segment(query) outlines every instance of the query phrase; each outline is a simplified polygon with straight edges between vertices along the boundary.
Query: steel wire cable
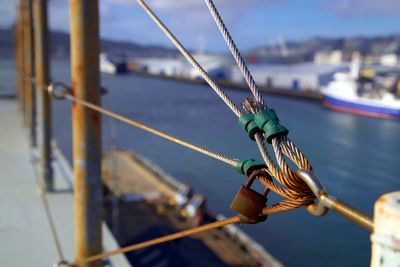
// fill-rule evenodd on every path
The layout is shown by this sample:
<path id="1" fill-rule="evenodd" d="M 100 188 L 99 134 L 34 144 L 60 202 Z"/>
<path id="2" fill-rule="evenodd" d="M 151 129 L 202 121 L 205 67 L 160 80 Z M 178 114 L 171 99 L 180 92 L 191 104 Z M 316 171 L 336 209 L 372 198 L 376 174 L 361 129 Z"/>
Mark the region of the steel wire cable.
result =
<path id="1" fill-rule="evenodd" d="M 235 104 L 216 83 L 208 74 L 200 64 L 196 60 L 178 40 L 174 35 L 152 10 L 143 0 L 136 0 L 139 5 L 143 8 L 150 17 L 176 47 L 193 67 L 198 70 L 203 78 L 226 104 L 239 118 L 242 114 L 242 112 Z"/>
<path id="2" fill-rule="evenodd" d="M 264 101 L 251 74 L 238 49 L 215 5 L 212 0 L 205 0 L 208 8 L 222 35 L 226 42 L 232 54 L 256 101 L 257 105 L 254 102 L 251 112 L 256 113 L 264 108 Z M 286 137 L 280 137 L 273 140 L 273 148 L 280 168 L 288 179 L 290 186 L 295 185 L 290 181 L 297 178 L 284 159 L 284 154 L 288 156 L 298 167 L 311 170 L 311 166 L 304 154 Z M 272 164 L 265 146 L 261 145 L 262 138 L 257 138 L 257 144 L 261 153 L 266 160 L 267 165 L 272 168 Z M 305 187 L 304 183 L 299 189 L 301 189 Z"/>
<path id="3" fill-rule="evenodd" d="M 83 105 L 91 109 L 126 123 L 135 127 L 151 133 L 165 139 L 206 155 L 223 162 L 231 166 L 232 167 L 236 167 L 239 161 L 238 159 L 231 158 L 218 153 L 199 146 L 184 140 L 177 138 L 165 133 L 155 129 L 133 120 L 111 111 L 105 109 L 101 107 L 88 102 L 77 98 L 69 94 L 65 94 L 64 97 L 69 100 Z M 34 77 L 26 77 L 26 79 L 29 79 L 43 90 L 47 90 L 50 84 L 44 84 L 40 85 L 34 81 Z"/>
<path id="4" fill-rule="evenodd" d="M 86 107 L 106 115 L 123 122 L 135 127 L 163 138 L 172 142 L 176 143 L 193 150 L 223 162 L 233 167 L 236 167 L 238 163 L 238 159 L 231 158 L 204 148 L 193 144 L 160 131 L 133 120 L 111 111 L 103 108 L 99 106 L 77 98 L 69 94 L 65 94 L 65 98 L 69 100 L 82 105 Z"/>
<path id="5" fill-rule="evenodd" d="M 214 19 L 230 50 L 251 91 L 259 106 L 257 108 L 257 113 L 261 109 L 265 108 L 265 104 L 261 94 L 257 88 L 257 86 L 251 74 L 240 53 L 235 43 L 223 21 L 219 13 L 212 0 L 205 0 L 206 3 Z"/>

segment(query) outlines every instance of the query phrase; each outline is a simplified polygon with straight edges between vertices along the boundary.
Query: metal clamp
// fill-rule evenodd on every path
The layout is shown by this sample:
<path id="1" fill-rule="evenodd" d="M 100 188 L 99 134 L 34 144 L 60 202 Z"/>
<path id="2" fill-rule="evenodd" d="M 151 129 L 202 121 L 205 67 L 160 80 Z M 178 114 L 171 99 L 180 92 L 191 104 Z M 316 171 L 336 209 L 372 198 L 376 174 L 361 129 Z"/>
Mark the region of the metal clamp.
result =
<path id="1" fill-rule="evenodd" d="M 311 190 L 312 192 L 315 196 L 317 200 L 317 202 L 313 204 L 307 206 L 307 211 L 313 215 L 316 216 L 321 216 L 325 215 L 328 211 L 328 207 L 324 204 L 324 201 L 328 196 L 324 187 L 319 180 L 315 175 L 313 172 L 306 170 L 301 169 L 296 172 L 296 175 L 304 181 Z"/>
<path id="2" fill-rule="evenodd" d="M 66 95 L 70 94 L 71 90 L 67 85 L 61 82 L 53 82 L 48 86 L 47 90 L 50 96 L 56 99 L 60 100 L 64 100 L 66 96 Z"/>
<path id="3" fill-rule="evenodd" d="M 317 177 L 312 172 L 305 170 L 298 170 L 296 173 L 309 187 L 317 199 L 317 203 L 312 204 L 307 206 L 307 210 L 314 216 L 324 216 L 330 208 L 333 211 L 347 219 L 371 232 L 373 231 L 374 225 L 372 219 L 368 216 L 359 211 L 353 207 L 340 200 L 328 195 Z"/>

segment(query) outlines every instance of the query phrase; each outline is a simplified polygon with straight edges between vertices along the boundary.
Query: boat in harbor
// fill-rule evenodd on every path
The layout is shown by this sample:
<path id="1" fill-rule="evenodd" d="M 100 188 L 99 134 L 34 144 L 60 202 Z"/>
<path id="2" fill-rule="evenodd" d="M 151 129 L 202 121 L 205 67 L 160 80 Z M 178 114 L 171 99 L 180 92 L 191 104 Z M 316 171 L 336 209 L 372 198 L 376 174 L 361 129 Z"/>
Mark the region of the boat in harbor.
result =
<path id="1" fill-rule="evenodd" d="M 121 74 L 126 73 L 128 69 L 127 67 L 127 63 L 123 60 L 119 59 L 119 60 L 109 58 L 111 57 L 104 53 L 101 53 L 99 56 L 100 71 L 103 73 L 110 74 Z"/>
<path id="2" fill-rule="evenodd" d="M 381 72 L 376 72 L 372 70 L 365 70 L 364 73 L 369 72 L 375 74 L 364 76 L 359 74 L 359 63 L 353 63 L 350 72 L 339 72 L 335 73 L 331 82 L 325 87 L 321 91 L 324 98 L 323 102 L 325 106 L 334 110 L 342 111 L 360 115 L 364 115 L 379 118 L 396 119 L 400 119 L 400 71 L 396 70 Z"/>
<path id="3" fill-rule="evenodd" d="M 199 194 L 194 194 L 191 187 L 178 181 L 148 160 L 141 156 L 127 151 L 115 150 L 103 154 L 103 182 L 108 190 L 106 205 L 106 220 L 121 246 L 127 246 L 171 233 L 176 232 L 212 222 L 225 219 L 224 215 L 214 215 L 207 209 L 205 197 Z M 130 252 L 126 254 L 129 261 L 136 266 L 264 266 L 279 267 L 284 266 L 275 259 L 258 243 L 236 226 L 229 225 L 221 228 L 201 233 L 169 243 L 161 244 L 148 249 Z"/>

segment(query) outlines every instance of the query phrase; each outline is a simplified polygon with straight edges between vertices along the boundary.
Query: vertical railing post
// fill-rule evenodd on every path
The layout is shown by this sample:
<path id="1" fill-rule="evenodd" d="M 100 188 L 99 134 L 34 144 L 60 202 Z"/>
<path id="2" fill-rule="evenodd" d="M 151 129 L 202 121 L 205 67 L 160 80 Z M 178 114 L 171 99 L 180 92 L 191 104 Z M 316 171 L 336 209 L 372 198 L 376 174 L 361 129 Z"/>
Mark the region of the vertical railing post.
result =
<path id="1" fill-rule="evenodd" d="M 382 196 L 376 201 L 374 209 L 374 231 L 371 236 L 372 246 L 372 250 L 371 267 L 382 267 L 399 266 L 400 260 L 400 192 L 392 192 L 394 193 L 389 193 Z"/>
<path id="2" fill-rule="evenodd" d="M 20 21 L 21 39 L 20 43 L 21 57 L 20 73 L 21 89 L 21 95 L 22 113 L 22 117 L 24 126 L 26 127 L 28 126 L 27 117 L 27 83 L 25 78 L 26 76 L 26 66 L 25 58 L 26 54 L 25 47 L 25 37 L 26 11 L 27 5 L 26 0 L 20 0 Z"/>
<path id="3" fill-rule="evenodd" d="M 30 141 L 31 146 L 34 147 L 36 146 L 36 101 L 36 95 L 34 90 L 33 85 L 32 79 L 34 75 L 34 58 L 33 35 L 33 31 L 32 4 L 32 0 L 24 0 L 24 14 L 23 18 L 24 22 L 24 69 L 24 89 L 26 110 L 25 115 L 25 120 L 29 131 Z"/>
<path id="4" fill-rule="evenodd" d="M 15 52 L 15 57 L 16 79 L 16 92 L 19 105 L 19 107 L 22 111 L 22 89 L 21 91 L 22 86 L 21 79 L 22 79 L 21 66 L 21 40 L 21 12 L 20 14 L 21 7 L 21 3 L 19 3 L 17 7 L 17 13 L 15 27 L 15 42 L 14 46 Z"/>
<path id="5" fill-rule="evenodd" d="M 87 109 L 81 105 L 73 103 L 72 108 L 73 142 L 74 197 L 75 245 L 75 256 L 77 261 L 90 255 L 101 253 L 102 249 L 102 237 L 101 233 L 102 209 L 101 166 L 101 137 L 100 116 L 97 112 Z M 99 13 L 98 0 L 70 0 L 71 60 L 72 86 L 72 92 L 75 97 L 95 104 L 100 105 L 99 42 Z M 101 266 L 101 260 L 83 265 L 86 266 Z"/>
<path id="6" fill-rule="evenodd" d="M 51 105 L 49 96 L 46 90 L 46 86 L 49 81 L 49 42 L 48 29 L 47 0 L 33 0 L 34 22 L 35 66 L 36 90 L 38 98 L 38 134 L 39 132 L 38 139 L 40 147 L 40 165 L 46 188 L 46 190 L 50 191 L 54 189 L 53 175 L 51 163 Z"/>

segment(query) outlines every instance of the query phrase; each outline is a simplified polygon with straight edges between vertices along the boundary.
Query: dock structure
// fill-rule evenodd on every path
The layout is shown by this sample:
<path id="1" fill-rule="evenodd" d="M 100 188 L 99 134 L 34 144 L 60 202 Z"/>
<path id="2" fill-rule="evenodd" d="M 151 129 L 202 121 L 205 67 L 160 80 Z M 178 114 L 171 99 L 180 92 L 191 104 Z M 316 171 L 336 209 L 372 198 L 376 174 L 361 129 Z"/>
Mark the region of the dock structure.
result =
<path id="1" fill-rule="evenodd" d="M 164 233 L 181 231 L 193 227 L 191 220 L 183 217 L 181 213 L 181 209 L 171 204 L 179 189 L 184 185 L 173 178 L 151 162 L 139 155 L 126 151 L 117 150 L 103 154 L 103 182 L 120 200 L 117 214 L 124 218 L 118 221 L 119 231 L 125 234 L 119 238 L 119 243 L 129 245 L 132 241 L 141 242 Z M 176 258 L 181 260 L 181 264 L 192 266 L 189 258 L 196 258 L 200 266 L 259 266 L 282 267 L 283 265 L 257 243 L 240 230 L 232 225 L 194 235 L 171 245 L 176 249 L 171 250 L 168 245 L 159 245 L 153 249 L 149 248 L 139 251 L 129 252 L 127 256 L 140 265 L 145 262 L 148 254 L 157 254 L 151 262 L 155 265 L 163 261 L 168 266 L 175 266 L 171 263 Z M 214 220 L 224 216 L 214 216 L 206 215 L 208 219 Z M 186 249 L 191 246 L 191 251 Z M 109 209 L 115 209 L 110 205 Z M 111 210 L 108 214 L 114 214 Z M 201 259 L 197 255 L 202 255 Z"/>

